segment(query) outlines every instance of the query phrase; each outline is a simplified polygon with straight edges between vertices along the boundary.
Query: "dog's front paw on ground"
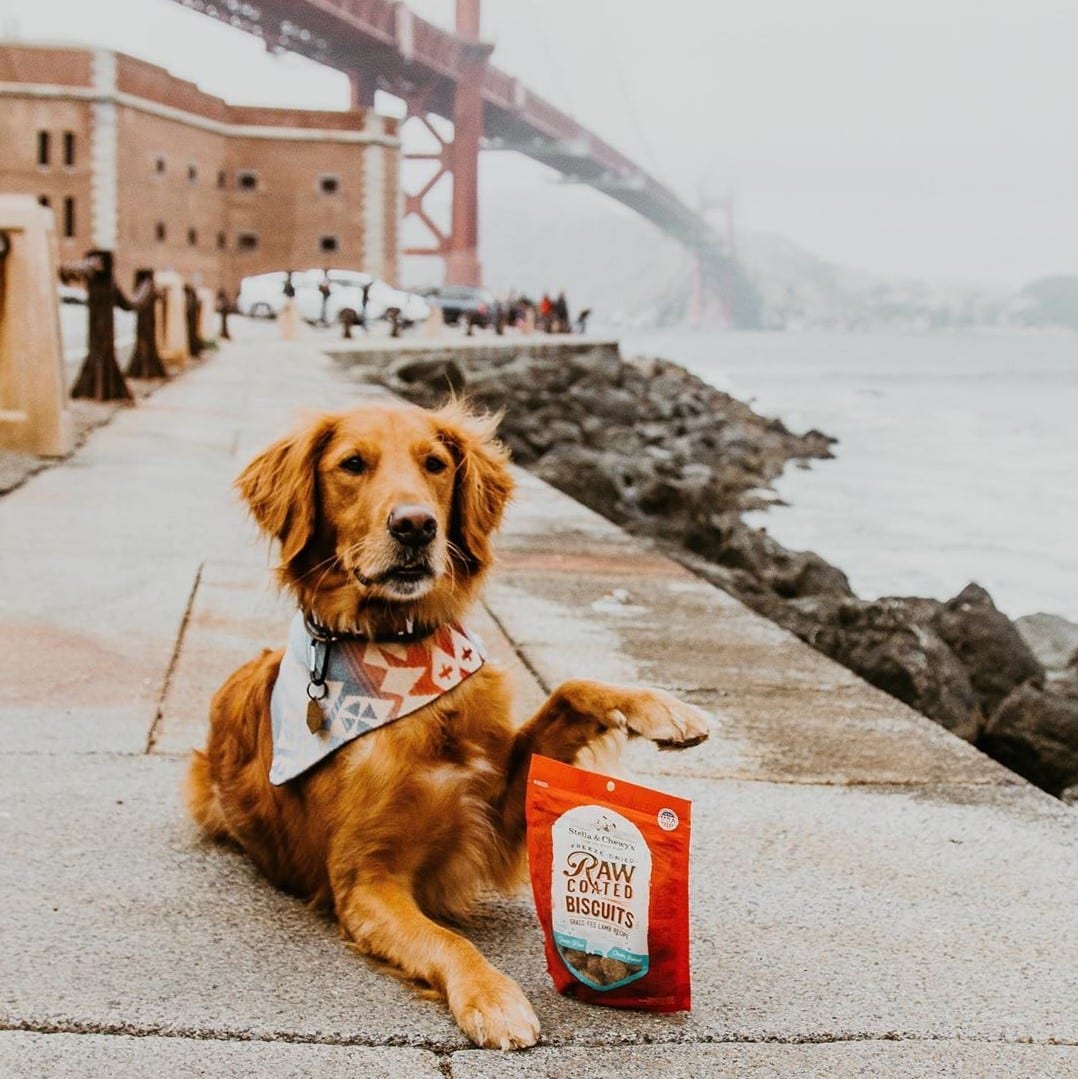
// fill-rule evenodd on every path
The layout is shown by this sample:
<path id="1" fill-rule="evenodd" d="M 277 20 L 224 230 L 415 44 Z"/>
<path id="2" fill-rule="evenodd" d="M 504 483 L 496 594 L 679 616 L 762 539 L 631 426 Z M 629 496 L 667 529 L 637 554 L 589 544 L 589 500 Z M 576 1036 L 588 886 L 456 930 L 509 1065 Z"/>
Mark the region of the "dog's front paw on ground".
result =
<path id="1" fill-rule="evenodd" d="M 708 738 L 712 723 L 706 714 L 694 706 L 679 700 L 663 690 L 655 689 L 627 690 L 623 700 L 609 714 L 608 719 L 617 726 L 649 739 L 663 749 L 681 749 L 699 744 Z"/>
<path id="2" fill-rule="evenodd" d="M 506 976 L 500 974 L 495 977 L 488 976 L 481 984 L 473 984 L 459 994 L 459 999 L 450 999 L 450 1007 L 462 1031 L 479 1047 L 509 1050 L 533 1046 L 539 1038 L 540 1024 L 530 1003 L 516 983 Z"/>

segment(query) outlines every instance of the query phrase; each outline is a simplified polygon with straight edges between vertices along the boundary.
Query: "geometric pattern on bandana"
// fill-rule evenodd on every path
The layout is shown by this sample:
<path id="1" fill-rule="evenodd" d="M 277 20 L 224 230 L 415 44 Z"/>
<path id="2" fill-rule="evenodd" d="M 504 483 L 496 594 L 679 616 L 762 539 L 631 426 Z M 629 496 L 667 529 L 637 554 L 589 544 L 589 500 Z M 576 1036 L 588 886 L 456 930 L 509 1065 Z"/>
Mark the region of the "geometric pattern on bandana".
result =
<path id="1" fill-rule="evenodd" d="M 289 640 L 271 696 L 273 755 L 269 776 L 271 784 L 280 785 L 300 775 L 355 738 L 419 710 L 461 683 L 483 665 L 487 654 L 479 638 L 457 623 L 444 624 L 419 641 L 394 641 L 340 640 L 331 644 L 325 676 L 326 695 L 320 702 L 323 714 L 323 727 L 312 734 L 307 725 L 308 650 L 312 641 L 301 613 L 297 613 L 290 627 Z"/>

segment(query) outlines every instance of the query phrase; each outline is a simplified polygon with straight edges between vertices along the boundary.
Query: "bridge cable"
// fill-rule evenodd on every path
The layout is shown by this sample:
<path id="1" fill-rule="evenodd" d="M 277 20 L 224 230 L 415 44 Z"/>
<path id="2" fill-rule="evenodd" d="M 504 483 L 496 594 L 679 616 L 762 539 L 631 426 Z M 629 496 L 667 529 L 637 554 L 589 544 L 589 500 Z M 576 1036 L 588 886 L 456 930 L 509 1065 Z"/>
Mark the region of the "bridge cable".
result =
<path id="1" fill-rule="evenodd" d="M 639 143 L 657 179 L 667 182 L 663 176 L 659 158 L 644 130 L 626 79 L 619 50 L 612 36 L 608 53 L 612 58 L 614 70 L 625 108 Z M 611 0 L 603 0 L 604 13 L 610 17 Z M 608 25 L 617 25 L 617 19 L 607 18 Z"/>

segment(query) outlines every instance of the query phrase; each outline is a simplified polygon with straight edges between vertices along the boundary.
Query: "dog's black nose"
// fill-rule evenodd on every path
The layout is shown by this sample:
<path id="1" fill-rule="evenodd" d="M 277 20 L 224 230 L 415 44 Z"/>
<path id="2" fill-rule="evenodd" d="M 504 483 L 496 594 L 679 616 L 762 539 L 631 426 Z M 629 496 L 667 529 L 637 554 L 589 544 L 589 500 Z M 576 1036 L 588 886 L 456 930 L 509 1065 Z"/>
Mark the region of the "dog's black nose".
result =
<path id="1" fill-rule="evenodd" d="M 434 539 L 437 531 L 437 522 L 430 510 L 423 506 L 406 504 L 395 507 L 390 514 L 387 523 L 388 532 L 402 545 L 415 548 L 426 546 Z"/>

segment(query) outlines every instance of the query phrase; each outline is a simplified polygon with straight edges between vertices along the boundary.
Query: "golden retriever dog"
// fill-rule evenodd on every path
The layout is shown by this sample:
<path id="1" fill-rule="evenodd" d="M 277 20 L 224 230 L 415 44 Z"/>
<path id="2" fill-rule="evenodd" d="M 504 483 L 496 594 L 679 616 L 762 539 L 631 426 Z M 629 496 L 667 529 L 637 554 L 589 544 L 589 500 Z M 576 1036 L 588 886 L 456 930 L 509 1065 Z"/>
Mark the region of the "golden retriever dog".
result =
<path id="1" fill-rule="evenodd" d="M 213 698 L 207 747 L 192 757 L 187 783 L 187 805 L 204 835 L 239 845 L 272 883 L 327 910 L 354 947 L 444 999 L 463 1032 L 479 1046 L 507 1049 L 533 1045 L 541 1031 L 534 1010 L 516 983 L 489 963 L 469 940 L 453 929 L 483 892 L 518 889 L 526 873 L 524 798 L 530 758 L 534 752 L 571 764 L 599 743 L 637 734 L 674 748 L 697 743 L 708 735 L 704 714 L 658 689 L 626 688 L 585 680 L 563 683 L 527 723 L 514 725 L 507 677 L 489 661 L 446 693 L 409 714 L 356 737 L 298 776 L 276 785 L 268 778 L 275 751 L 270 701 L 284 653 L 268 650 L 236 671 Z M 437 412 L 379 404 L 316 417 L 254 458 L 236 482 L 259 528 L 280 544 L 279 580 L 315 633 L 333 641 L 412 642 L 466 615 L 492 562 L 491 540 L 514 488 L 506 451 L 494 438 L 495 419 L 473 415 L 455 401 Z"/>

